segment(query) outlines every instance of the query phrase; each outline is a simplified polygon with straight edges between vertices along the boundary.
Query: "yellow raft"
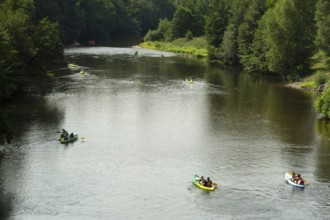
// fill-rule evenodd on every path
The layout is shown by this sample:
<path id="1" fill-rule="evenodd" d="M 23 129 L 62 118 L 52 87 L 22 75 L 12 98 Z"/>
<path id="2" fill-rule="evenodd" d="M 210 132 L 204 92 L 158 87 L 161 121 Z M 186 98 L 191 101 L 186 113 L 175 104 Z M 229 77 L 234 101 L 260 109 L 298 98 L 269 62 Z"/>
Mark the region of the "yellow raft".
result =
<path id="1" fill-rule="evenodd" d="M 197 175 L 195 175 L 193 181 L 194 185 L 204 190 L 211 191 L 213 191 L 217 188 L 217 184 L 213 182 L 212 185 L 212 187 L 207 187 L 200 184 L 199 181 L 201 177 Z"/>

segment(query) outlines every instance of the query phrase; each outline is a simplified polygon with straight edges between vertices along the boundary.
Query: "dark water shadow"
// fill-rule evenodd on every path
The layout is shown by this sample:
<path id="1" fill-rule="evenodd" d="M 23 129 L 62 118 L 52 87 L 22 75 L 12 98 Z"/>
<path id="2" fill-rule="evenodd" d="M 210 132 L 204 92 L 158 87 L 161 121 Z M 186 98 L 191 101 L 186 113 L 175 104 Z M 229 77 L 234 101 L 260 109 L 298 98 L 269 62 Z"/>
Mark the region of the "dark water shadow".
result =
<path id="1" fill-rule="evenodd" d="M 0 172 L 1 177 L 0 175 L 0 219 L 3 220 L 9 219 L 13 212 L 14 206 L 14 199 L 13 194 L 5 191 L 4 182 L 4 181 L 2 176 Z M 4 153 L 0 152 L 0 168 L 4 157 Z"/>

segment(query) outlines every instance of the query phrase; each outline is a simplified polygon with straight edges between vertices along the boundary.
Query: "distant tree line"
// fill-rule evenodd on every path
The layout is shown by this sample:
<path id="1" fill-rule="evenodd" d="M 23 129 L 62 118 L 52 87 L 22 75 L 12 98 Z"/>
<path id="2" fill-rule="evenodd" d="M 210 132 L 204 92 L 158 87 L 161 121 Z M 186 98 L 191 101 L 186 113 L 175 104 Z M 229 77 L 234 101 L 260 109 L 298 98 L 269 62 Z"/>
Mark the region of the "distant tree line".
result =
<path id="1" fill-rule="evenodd" d="M 153 29 L 157 27 L 159 19 L 167 18 L 171 19 L 175 10 L 175 2 L 171 0 L 34 0 L 35 12 L 33 18 L 35 22 L 46 17 L 51 21 L 58 23 L 60 32 L 60 38 L 65 45 L 71 44 L 75 41 L 85 43 L 91 40 L 104 45 L 117 38 L 121 38 L 127 36 L 138 38 L 146 34 L 149 29 Z"/>
<path id="2" fill-rule="evenodd" d="M 182 0 L 177 2 L 177 7 L 171 20 L 165 18 L 160 20 L 157 28 L 149 31 L 144 38 L 145 41 L 171 41 L 177 38 L 193 36 L 193 37 L 206 36 L 209 46 L 209 57 L 211 61 L 217 61 L 228 65 L 242 65 L 247 72 L 270 73 L 279 74 L 294 80 L 310 72 L 310 59 L 317 51 L 322 50 L 329 56 L 330 52 L 330 2 L 326 0 Z"/>
<path id="3" fill-rule="evenodd" d="M 153 29 L 157 27 L 159 19 L 171 19 L 176 8 L 177 2 L 170 0 L 2 0 L 0 3 L 0 100 L 11 97 L 18 89 L 22 79 L 30 78 L 33 76 L 45 76 L 49 67 L 57 60 L 62 58 L 64 45 L 68 45 L 81 42 L 87 44 L 88 40 L 100 45 L 105 45 L 114 39 L 129 36 L 139 39 L 146 34 L 149 29 Z"/>
<path id="4" fill-rule="evenodd" d="M 171 41 L 175 39 L 184 37 L 188 38 L 205 36 L 208 42 L 208 51 L 210 60 L 232 65 L 242 65 L 247 72 L 273 73 L 294 79 L 308 73 L 310 68 L 310 58 L 316 51 L 321 50 L 330 55 L 330 4 L 328 0 L 3 0 L 0 4 L 0 99 L 10 97 L 17 87 L 17 79 L 37 75 L 45 75 L 50 64 L 54 61 L 63 57 L 63 46 L 78 42 L 85 44 L 92 39 L 97 44 L 107 44 L 115 39 L 130 36 L 137 38 L 144 36 L 144 40 L 161 41 Z"/>

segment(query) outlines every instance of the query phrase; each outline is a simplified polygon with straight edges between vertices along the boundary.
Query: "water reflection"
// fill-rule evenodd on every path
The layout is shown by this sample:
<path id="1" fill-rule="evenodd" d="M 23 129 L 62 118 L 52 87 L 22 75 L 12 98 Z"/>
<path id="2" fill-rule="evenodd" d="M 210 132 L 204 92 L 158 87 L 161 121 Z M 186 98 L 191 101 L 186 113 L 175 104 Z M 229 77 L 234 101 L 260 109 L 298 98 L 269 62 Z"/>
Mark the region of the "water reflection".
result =
<path id="1" fill-rule="evenodd" d="M 5 189 L 4 180 L 5 182 L 5 176 L 4 173 L 6 172 L 1 169 L 5 155 L 1 150 L 0 152 L 0 175 L 1 173 L 0 180 L 0 219 L 4 219 L 3 220 L 9 219 L 13 210 L 13 194 L 10 193 L 6 190 Z"/>
<path id="2" fill-rule="evenodd" d="M 330 125 L 329 120 L 322 118 L 317 120 L 316 121 L 315 126 L 318 133 L 320 137 L 320 143 L 318 147 L 317 157 L 318 163 L 318 168 L 315 174 L 320 182 L 325 182 L 323 181 L 330 183 L 330 171 L 328 161 L 329 161 L 330 153 Z"/>
<path id="3" fill-rule="evenodd" d="M 7 114 L 3 109 L 0 109 L 0 145 L 4 145 L 6 142 L 9 143 L 10 143 L 13 136 L 13 130 L 10 125 Z"/>
<path id="4" fill-rule="evenodd" d="M 78 49 L 68 50 L 67 60 L 74 60 L 88 71 L 89 75 L 82 77 L 63 68 L 59 77 L 54 78 L 52 82 L 44 83 L 41 91 L 30 93 L 16 104 L 8 107 L 18 138 L 6 148 L 0 168 L 4 181 L 1 188 L 5 197 L 9 191 L 10 205 L 15 199 L 14 216 L 18 219 L 30 218 L 38 219 L 47 218 L 78 219 L 82 216 L 98 219 L 155 218 L 162 216 L 173 219 L 206 217 L 210 219 L 229 218 L 283 218 L 288 213 L 303 217 L 322 217 L 327 210 L 314 205 L 324 203 L 327 191 L 320 192 L 311 187 L 301 192 L 284 183 L 284 173 L 291 169 L 303 171 L 303 176 L 312 177 L 316 169 L 316 175 L 328 176 L 317 180 L 326 182 L 330 175 L 326 169 L 329 164 L 326 145 L 320 147 L 314 130 L 315 114 L 311 106 L 311 98 L 297 91 L 281 87 L 281 82 L 275 79 L 241 73 L 238 68 L 222 68 L 180 56 L 169 55 L 161 59 L 159 51 L 149 55 L 150 51 L 139 51 L 139 56 L 134 56 L 131 49 L 106 48 Z M 190 184 L 194 174 L 210 175 L 220 186 L 218 191 L 206 193 Z M 85 137 L 85 141 L 63 146 L 56 141 L 56 130 L 63 128 Z M 299 199 L 305 202 L 301 205 L 307 213 L 300 213 L 302 207 L 293 205 Z M 189 74 L 195 79 L 192 85 L 184 81 Z"/>
<path id="5" fill-rule="evenodd" d="M 329 142 L 330 140 L 330 121 L 324 118 L 319 118 L 321 119 L 317 119 L 315 123 L 315 127 L 318 134 L 319 135 L 323 142 Z"/>
<path id="6" fill-rule="evenodd" d="M 211 68 L 206 75 L 208 82 L 218 85 L 225 90 L 226 96 L 210 96 L 210 105 L 215 106 L 211 108 L 212 113 L 215 109 L 222 112 L 218 114 L 223 118 L 230 118 L 226 127 L 237 130 L 239 134 L 249 133 L 251 127 L 258 130 L 261 134 L 270 129 L 280 138 L 286 143 L 303 146 L 310 145 L 314 142 L 315 136 L 313 125 L 315 118 L 311 97 L 299 91 L 292 89 L 283 87 L 277 78 L 256 76 L 247 74 L 240 74 L 237 69 L 224 71 L 220 68 Z"/>

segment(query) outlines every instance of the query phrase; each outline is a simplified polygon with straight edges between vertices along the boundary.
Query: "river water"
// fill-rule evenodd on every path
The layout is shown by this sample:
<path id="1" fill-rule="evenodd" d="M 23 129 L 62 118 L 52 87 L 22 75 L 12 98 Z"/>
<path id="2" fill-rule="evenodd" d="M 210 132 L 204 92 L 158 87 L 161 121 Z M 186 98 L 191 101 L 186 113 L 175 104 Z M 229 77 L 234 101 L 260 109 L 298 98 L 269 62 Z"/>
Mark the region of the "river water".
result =
<path id="1" fill-rule="evenodd" d="M 314 110 L 312 96 L 284 86 L 276 79 L 245 74 L 234 68 L 223 68 L 177 54 L 138 49 L 138 55 L 134 56 L 135 50 L 130 48 L 96 48 L 72 48 L 65 51 L 67 62 L 75 61 L 85 69 L 86 75 L 70 71 L 64 66 L 56 70 L 56 76 L 49 82 L 38 82 L 38 87 L 32 84 L 27 94 L 15 102 L 9 103 L 6 107 L 12 126 L 15 130 L 15 139 L 9 144 L 0 146 L 0 216 L 5 219 L 26 220 L 62 219 L 66 220 L 117 219 L 327 219 L 330 212 L 330 141 L 330 127 Z M 192 181 L 194 174 L 209 176 L 220 186 L 214 192 L 206 192 L 194 186 Z M 285 183 L 284 174 L 289 171 L 300 172 L 309 184 L 303 191 Z M 62 128 L 79 134 L 79 141 L 64 146 L 57 141 L 58 133 Z M 190 84 L 184 81 L 187 76 L 194 77 L 194 83 Z"/>

